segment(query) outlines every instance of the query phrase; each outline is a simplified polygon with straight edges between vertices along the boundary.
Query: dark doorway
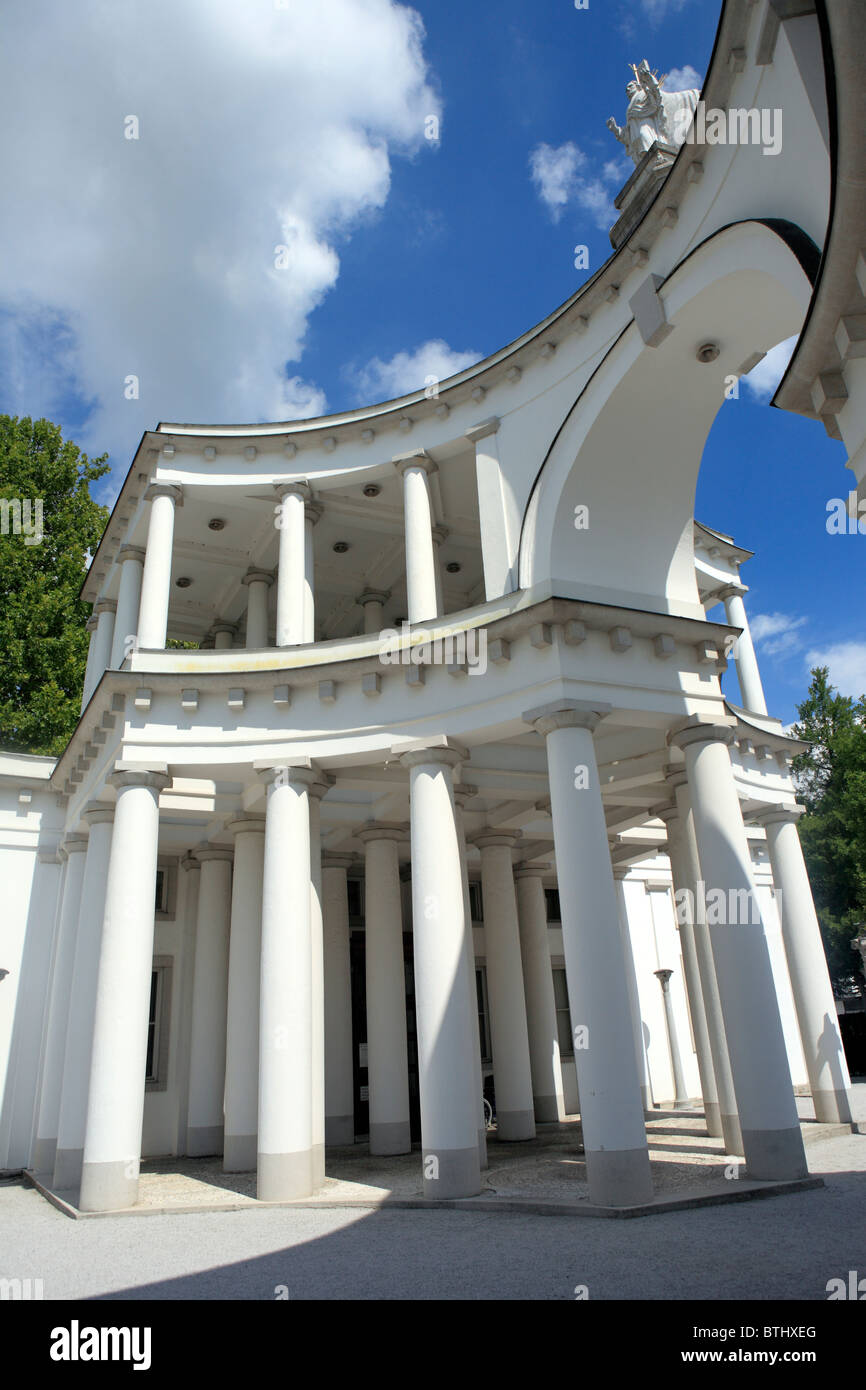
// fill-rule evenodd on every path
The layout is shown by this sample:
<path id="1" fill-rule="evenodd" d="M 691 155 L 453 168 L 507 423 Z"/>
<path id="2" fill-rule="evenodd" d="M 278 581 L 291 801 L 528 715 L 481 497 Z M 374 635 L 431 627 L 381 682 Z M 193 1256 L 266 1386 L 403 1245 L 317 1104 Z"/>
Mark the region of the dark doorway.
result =
<path id="1" fill-rule="evenodd" d="M 367 1063 L 366 970 L 366 940 L 363 930 L 352 930 L 350 939 L 353 1057 L 353 1076 L 355 1131 L 356 1139 L 368 1138 L 369 1133 L 369 1081 Z M 403 934 L 405 984 L 406 988 L 407 1046 L 410 1124 L 412 1143 L 419 1143 L 421 1138 L 417 1034 L 415 1006 L 413 948 L 411 932 Z"/>

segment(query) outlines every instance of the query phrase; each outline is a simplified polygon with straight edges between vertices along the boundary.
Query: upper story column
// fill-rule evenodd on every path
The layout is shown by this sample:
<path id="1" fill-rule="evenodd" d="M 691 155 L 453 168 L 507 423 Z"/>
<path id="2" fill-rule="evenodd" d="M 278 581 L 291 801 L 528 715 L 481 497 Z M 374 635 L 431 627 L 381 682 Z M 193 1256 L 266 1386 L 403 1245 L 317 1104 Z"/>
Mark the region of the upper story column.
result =
<path id="1" fill-rule="evenodd" d="M 144 497 L 152 503 L 142 581 L 138 629 L 139 646 L 144 649 L 164 649 L 166 637 L 170 590 L 175 508 L 183 504 L 183 491 L 178 485 L 153 484 L 149 487 Z"/>
<path id="2" fill-rule="evenodd" d="M 403 478 L 406 570 L 409 623 L 419 623 L 438 616 L 437 585 L 437 564 L 433 533 L 434 523 L 432 501 L 430 494 L 429 475 L 435 471 L 437 466 L 426 454 L 420 452 L 410 458 L 399 460 L 397 466 Z"/>
<path id="3" fill-rule="evenodd" d="M 307 588 L 305 507 L 310 495 L 308 486 L 300 480 L 276 485 L 280 500 L 277 509 L 277 522 L 279 530 L 279 556 L 277 582 L 277 607 L 276 646 L 298 645 L 306 641 L 307 620 L 306 597 Z"/>
<path id="4" fill-rule="evenodd" d="M 92 633 L 85 678 L 82 707 L 85 707 L 110 662 L 115 620 L 116 602 L 109 599 L 100 599 L 94 606 L 93 613 L 96 618 L 96 627 Z"/>
<path id="5" fill-rule="evenodd" d="M 382 631 L 384 619 L 384 606 L 391 597 L 390 591 L 383 591 L 367 589 L 363 591 L 355 602 L 364 609 L 364 634 L 374 634 Z"/>
<path id="6" fill-rule="evenodd" d="M 307 500 L 304 509 L 304 587 L 303 642 L 315 642 L 315 595 L 314 572 L 314 543 L 313 530 L 323 511 L 322 505 L 314 500 Z"/>
<path id="7" fill-rule="evenodd" d="M 245 645 L 247 649 L 256 648 L 268 647 L 268 592 L 274 581 L 274 576 L 268 571 L 250 568 L 241 581 L 248 589 Z"/>
<path id="8" fill-rule="evenodd" d="M 475 448 L 476 478 L 481 528 L 482 552 L 486 601 L 507 593 L 515 588 L 512 557 L 514 524 L 520 521 L 511 515 L 513 504 L 506 498 L 503 487 L 498 445 L 499 418 L 491 418 L 466 430 L 465 436 Z"/>
<path id="9" fill-rule="evenodd" d="M 128 641 L 137 641 L 137 627 L 139 619 L 143 568 L 146 553 L 143 548 L 131 545 L 122 545 L 118 555 L 118 563 L 120 567 L 120 580 L 110 659 L 110 668 L 118 670 L 128 652 Z"/>
<path id="10" fill-rule="evenodd" d="M 767 715 L 767 707 L 743 599 L 745 591 L 742 587 L 731 585 L 719 592 L 719 598 L 723 600 L 728 624 L 743 629 L 736 643 L 734 656 L 743 707 L 752 712 Z"/>

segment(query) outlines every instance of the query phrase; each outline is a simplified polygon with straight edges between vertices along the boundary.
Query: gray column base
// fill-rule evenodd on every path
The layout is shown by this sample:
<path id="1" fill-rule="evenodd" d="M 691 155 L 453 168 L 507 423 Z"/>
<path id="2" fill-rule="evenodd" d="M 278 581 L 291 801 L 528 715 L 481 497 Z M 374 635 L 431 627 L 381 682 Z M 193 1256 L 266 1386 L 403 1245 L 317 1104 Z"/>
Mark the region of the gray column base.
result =
<path id="1" fill-rule="evenodd" d="M 371 1155 L 383 1156 L 404 1154 L 411 1152 L 410 1124 L 408 1120 L 396 1122 L 380 1123 L 370 1123 L 369 1146 Z"/>
<path id="2" fill-rule="evenodd" d="M 480 1167 L 483 1171 L 488 1168 L 489 1164 L 487 1148 L 487 1135 L 486 1126 L 478 1130 L 478 1150 Z"/>
<path id="3" fill-rule="evenodd" d="M 527 1111 L 511 1112 L 497 1111 L 496 1117 L 497 1133 L 499 1139 L 511 1142 L 523 1141 L 535 1138 L 535 1121 L 533 1111 Z"/>
<path id="4" fill-rule="evenodd" d="M 325 1123 L 325 1140 L 326 1146 L 343 1146 L 353 1144 L 355 1140 L 354 1125 L 354 1114 L 334 1116 L 326 1116 Z"/>
<path id="5" fill-rule="evenodd" d="M 187 1132 L 187 1156 L 209 1156 L 222 1155 L 224 1142 L 224 1129 L 223 1125 L 197 1127 L 189 1126 Z"/>
<path id="6" fill-rule="evenodd" d="M 849 1093 L 844 1088 L 834 1090 L 816 1090 L 811 1093 L 817 1120 L 824 1123 L 852 1123 Z"/>
<path id="7" fill-rule="evenodd" d="M 654 1106 L 651 1091 L 649 1085 L 643 1084 L 640 1089 L 641 1100 L 645 1115 L 651 1115 L 654 1111 Z"/>
<path id="8" fill-rule="evenodd" d="M 37 1138 L 34 1148 L 32 1164 L 33 1170 L 38 1173 L 53 1173 L 56 1157 L 57 1138 Z"/>
<path id="9" fill-rule="evenodd" d="M 324 1186 L 326 1172 L 325 1157 L 325 1145 L 323 1143 L 314 1145 L 311 1151 L 311 1166 L 314 1189 L 315 1192 Z"/>
<path id="10" fill-rule="evenodd" d="M 642 1204 L 652 1199 L 653 1189 L 648 1152 L 646 1146 L 629 1150 L 587 1150 L 586 1161 L 590 1200 L 599 1205 L 616 1207 Z"/>
<path id="11" fill-rule="evenodd" d="M 673 1109 L 676 1111 L 692 1110 L 694 1107 L 692 1101 L 689 1099 L 682 1099 L 680 1100 L 675 1100 L 673 1104 Z"/>
<path id="12" fill-rule="evenodd" d="M 704 1106 L 705 1122 L 708 1135 L 712 1137 L 723 1137 L 723 1129 L 719 1103 L 714 1101 L 705 1103 Z"/>
<path id="13" fill-rule="evenodd" d="M 310 1150 L 284 1154 L 258 1154 L 257 1167 L 257 1198 L 261 1201 L 283 1201 L 310 1196 L 313 1190 L 312 1155 Z"/>
<path id="14" fill-rule="evenodd" d="M 83 1163 L 78 1207 L 83 1211 L 111 1211 L 135 1205 L 138 1199 L 138 1176 L 139 1164 L 137 1160 Z"/>
<path id="15" fill-rule="evenodd" d="M 722 1135 L 726 1153 L 730 1154 L 741 1155 L 745 1153 L 741 1128 L 738 1115 L 726 1115 L 721 1112 L 720 1117 L 722 1128 Z"/>
<path id="16" fill-rule="evenodd" d="M 746 1174 L 750 1179 L 785 1181 L 807 1176 L 808 1170 L 801 1131 L 798 1125 L 795 1129 L 743 1131 L 743 1141 L 745 1146 Z"/>
<path id="17" fill-rule="evenodd" d="M 432 1199 L 451 1199 L 477 1195 L 481 1189 L 478 1147 L 474 1145 L 467 1149 L 422 1150 L 423 1196 Z"/>
<path id="18" fill-rule="evenodd" d="M 534 1107 L 534 1118 L 537 1123 L 545 1123 L 558 1122 L 565 1115 L 563 1095 L 535 1095 L 533 1099 Z"/>
<path id="19" fill-rule="evenodd" d="M 53 1186 L 55 1190 L 63 1190 L 76 1188 L 80 1185 L 83 1163 L 83 1149 L 63 1149 L 57 1148 L 53 1176 Z"/>
<path id="20" fill-rule="evenodd" d="M 223 1171 L 228 1172 L 252 1172 L 256 1170 L 257 1162 L 257 1134 L 245 1135 L 236 1135 L 226 1134 L 224 1139 L 223 1158 Z"/>

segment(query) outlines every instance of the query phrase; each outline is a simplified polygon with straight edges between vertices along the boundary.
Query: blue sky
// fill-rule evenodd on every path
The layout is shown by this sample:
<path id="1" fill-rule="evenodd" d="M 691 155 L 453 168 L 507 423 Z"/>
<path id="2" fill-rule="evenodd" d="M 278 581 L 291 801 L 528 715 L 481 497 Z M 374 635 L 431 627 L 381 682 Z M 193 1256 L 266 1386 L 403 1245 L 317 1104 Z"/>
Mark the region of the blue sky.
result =
<path id="1" fill-rule="evenodd" d="M 384 0 L 184 0 L 114 0 L 108 10 L 94 0 L 60 8 L 51 0 L 9 0 L 1 27 L 0 119 L 11 134 L 0 157 L 6 200 L 0 231 L 9 253 L 0 272 L 0 411 L 51 415 L 91 453 L 110 451 L 114 475 L 102 498 L 110 501 L 141 433 L 160 419 L 256 420 L 334 411 L 420 386 L 429 370 L 443 377 L 516 337 L 566 299 L 586 277 L 573 266 L 573 246 L 588 244 L 592 271 L 609 255 L 610 200 L 631 169 L 604 121 L 623 117 L 628 64 L 645 58 L 686 85 L 706 72 L 720 7 L 710 0 L 592 0 L 585 11 L 566 0 L 418 0 L 413 9 Z M 746 385 L 719 413 L 701 467 L 695 514 L 757 553 L 744 572 L 769 707 L 787 723 L 807 690 L 809 662 L 824 661 L 846 694 L 866 690 L 866 650 L 850 620 L 863 539 L 826 533 L 826 501 L 852 486 L 841 447 L 821 427 L 768 408 L 772 373 L 763 370 L 764 390 Z M 276 245 L 286 246 L 287 270 L 273 267 Z M 125 398 L 127 375 L 138 376 L 138 399 Z M 125 137 L 130 114 L 138 121 L 137 140 Z"/>

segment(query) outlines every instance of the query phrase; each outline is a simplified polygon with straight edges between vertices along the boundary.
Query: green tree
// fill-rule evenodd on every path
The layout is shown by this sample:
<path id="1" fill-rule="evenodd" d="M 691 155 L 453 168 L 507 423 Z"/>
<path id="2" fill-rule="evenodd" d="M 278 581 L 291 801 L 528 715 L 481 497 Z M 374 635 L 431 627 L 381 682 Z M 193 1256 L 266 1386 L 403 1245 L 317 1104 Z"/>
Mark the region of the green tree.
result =
<path id="1" fill-rule="evenodd" d="M 77 597 L 87 570 L 86 552 L 94 551 L 107 521 L 108 510 L 91 499 L 89 485 L 109 471 L 104 456 L 92 461 L 50 421 L 0 415 L 0 745 L 4 748 L 43 754 L 61 753 L 77 722 L 89 640 L 85 624 L 91 610 Z"/>
<path id="2" fill-rule="evenodd" d="M 814 668 L 807 698 L 798 707 L 800 719 L 793 729 L 794 735 L 810 743 L 810 749 L 794 760 L 793 769 L 800 798 L 808 810 L 798 825 L 812 887 L 833 984 L 857 973 L 857 960 L 849 944 L 866 915 L 866 700 L 840 695 L 830 683 L 828 668 Z"/>

